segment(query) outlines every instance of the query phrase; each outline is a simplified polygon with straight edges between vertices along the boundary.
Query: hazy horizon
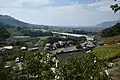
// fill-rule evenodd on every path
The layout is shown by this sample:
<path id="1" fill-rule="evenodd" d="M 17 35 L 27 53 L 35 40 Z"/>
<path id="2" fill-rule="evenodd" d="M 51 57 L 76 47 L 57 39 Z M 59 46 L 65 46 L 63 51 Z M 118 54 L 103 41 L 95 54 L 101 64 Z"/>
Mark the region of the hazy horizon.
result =
<path id="1" fill-rule="evenodd" d="M 110 7 L 110 5 L 115 3 L 114 0 L 3 0 L 5 1 L 1 1 L 0 6 L 0 14 L 4 15 L 8 15 L 14 17 L 14 18 L 19 20 L 22 21 L 33 24 L 44 25 L 61 26 L 84 26 L 94 26 L 102 22 L 104 22 L 120 20 L 120 12 L 114 13 L 112 11 Z"/>

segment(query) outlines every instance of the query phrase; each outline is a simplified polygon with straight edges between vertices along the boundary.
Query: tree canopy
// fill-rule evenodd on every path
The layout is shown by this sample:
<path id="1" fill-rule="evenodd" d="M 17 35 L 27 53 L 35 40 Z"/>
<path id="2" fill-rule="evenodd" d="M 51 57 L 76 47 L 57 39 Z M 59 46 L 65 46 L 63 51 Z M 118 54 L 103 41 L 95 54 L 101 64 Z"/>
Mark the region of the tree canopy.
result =
<path id="1" fill-rule="evenodd" d="M 45 36 L 52 36 L 53 35 L 52 32 L 49 32 L 37 31 L 26 30 L 24 31 L 25 30 L 21 31 L 24 36 L 39 37 L 42 36 L 40 37 Z"/>
<path id="2" fill-rule="evenodd" d="M 118 3 L 110 6 L 111 9 L 112 7 L 112 9 L 115 13 L 120 10 L 120 3 L 118 1 Z M 118 0 L 114 0 L 116 1 Z"/>
<path id="3" fill-rule="evenodd" d="M 10 33 L 3 27 L 0 27 L 0 40 L 2 40 L 10 37 Z"/>
<path id="4" fill-rule="evenodd" d="M 120 23 L 117 24 L 111 27 L 104 29 L 101 34 L 102 37 L 110 37 L 118 35 L 120 35 Z"/>

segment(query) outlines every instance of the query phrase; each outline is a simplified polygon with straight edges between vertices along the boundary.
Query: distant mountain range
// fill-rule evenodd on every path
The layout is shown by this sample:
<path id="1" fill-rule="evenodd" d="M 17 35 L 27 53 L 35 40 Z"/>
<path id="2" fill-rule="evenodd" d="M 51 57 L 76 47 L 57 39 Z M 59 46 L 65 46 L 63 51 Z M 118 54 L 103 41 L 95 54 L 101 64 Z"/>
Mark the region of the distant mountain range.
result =
<path id="1" fill-rule="evenodd" d="M 34 27 L 38 28 L 36 27 L 43 28 L 48 27 L 46 28 L 50 27 L 48 28 L 53 27 L 58 27 L 59 29 L 60 26 L 56 26 L 42 25 L 37 25 L 28 23 L 21 21 L 18 20 L 10 16 L 6 15 L 0 15 L 0 26 L 7 27 Z M 95 26 L 96 27 L 100 27 L 104 28 L 105 27 L 106 28 L 114 25 L 118 23 L 120 23 L 120 20 L 116 21 L 106 22 L 103 22 Z M 61 27 L 62 27 L 63 26 L 61 26 Z M 73 26 L 73 28 L 74 28 L 74 27 Z"/>
<path id="2" fill-rule="evenodd" d="M 115 21 L 105 22 L 99 23 L 101 24 L 96 25 L 96 27 L 102 27 L 106 28 L 114 25 L 118 23 L 120 23 L 120 20 Z"/>
<path id="3" fill-rule="evenodd" d="M 7 27 L 7 28 L 12 27 L 38 27 L 40 28 L 45 27 L 49 27 L 46 25 L 37 25 L 24 22 L 18 20 L 10 16 L 6 15 L 0 15 L 0 26 Z"/>

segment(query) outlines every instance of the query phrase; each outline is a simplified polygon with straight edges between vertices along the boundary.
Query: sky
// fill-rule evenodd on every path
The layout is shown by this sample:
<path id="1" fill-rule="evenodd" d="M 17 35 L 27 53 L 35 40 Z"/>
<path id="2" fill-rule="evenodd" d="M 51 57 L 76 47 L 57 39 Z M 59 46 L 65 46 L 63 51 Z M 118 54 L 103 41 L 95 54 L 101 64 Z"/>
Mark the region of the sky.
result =
<path id="1" fill-rule="evenodd" d="M 112 11 L 110 7 L 110 5 L 115 3 L 115 1 L 113 0 L 0 0 L 0 14 L 7 15 L 9 15 L 19 20 L 30 23 L 35 24 L 46 25 L 63 26 L 93 26 L 105 21 L 109 21 L 120 20 L 120 12 L 114 13 Z"/>

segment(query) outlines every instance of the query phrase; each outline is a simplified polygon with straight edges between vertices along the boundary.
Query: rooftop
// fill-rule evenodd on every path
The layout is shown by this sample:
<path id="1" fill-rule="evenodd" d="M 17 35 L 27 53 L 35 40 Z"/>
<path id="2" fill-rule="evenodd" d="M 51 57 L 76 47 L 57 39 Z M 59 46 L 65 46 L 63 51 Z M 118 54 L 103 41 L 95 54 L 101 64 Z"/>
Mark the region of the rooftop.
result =
<path id="1" fill-rule="evenodd" d="M 82 36 L 87 37 L 89 36 L 84 35 L 76 34 L 64 33 L 57 32 L 53 32 L 51 33 L 57 34 L 69 36 L 78 37 L 84 37 Z"/>

